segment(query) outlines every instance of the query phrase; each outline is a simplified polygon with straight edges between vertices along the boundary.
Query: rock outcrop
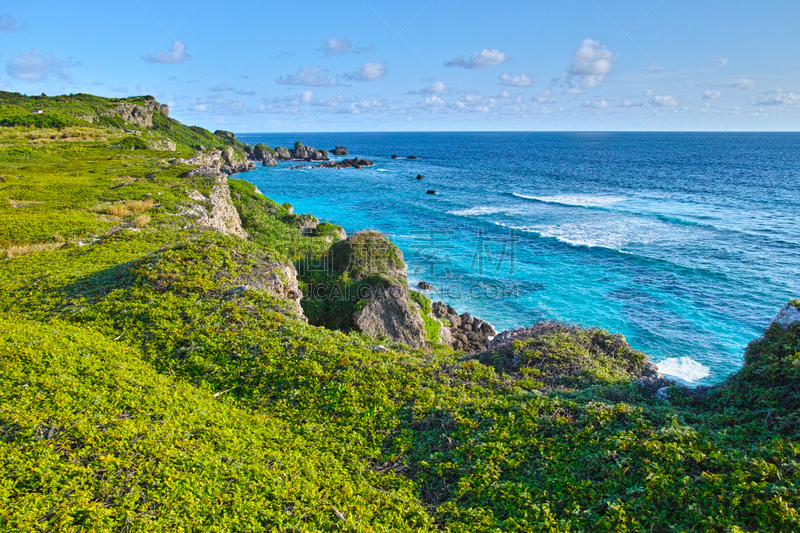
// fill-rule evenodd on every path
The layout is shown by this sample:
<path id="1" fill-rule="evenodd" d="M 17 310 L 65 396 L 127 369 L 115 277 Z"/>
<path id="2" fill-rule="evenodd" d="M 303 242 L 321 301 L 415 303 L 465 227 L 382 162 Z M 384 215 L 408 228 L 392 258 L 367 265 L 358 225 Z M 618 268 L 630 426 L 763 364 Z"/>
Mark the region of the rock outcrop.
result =
<path id="1" fill-rule="evenodd" d="M 371 161 L 366 159 L 361 159 L 355 156 L 355 158 L 325 163 L 321 163 L 316 165 L 317 168 L 355 168 L 359 169 L 363 168 L 367 166 L 372 166 L 375 164 Z"/>
<path id="2" fill-rule="evenodd" d="M 280 146 L 275 148 L 277 155 L 277 159 L 280 161 L 287 161 L 292 159 L 290 151 L 284 147 Z"/>
<path id="3" fill-rule="evenodd" d="M 224 293 L 229 297 L 233 297 L 251 290 L 267 292 L 288 302 L 293 315 L 307 322 L 300 303 L 303 295 L 298 283 L 297 272 L 293 266 L 275 262 L 263 262 L 254 266 L 233 280 L 235 286 Z"/>
<path id="4" fill-rule="evenodd" d="M 375 337 L 386 336 L 397 342 L 404 343 L 413 348 L 422 348 L 425 344 L 425 328 L 418 306 L 409 302 L 408 292 L 401 287 L 393 284 L 387 288 L 379 287 L 373 288 L 368 303 L 354 313 L 354 323 L 361 332 Z"/>
<path id="5" fill-rule="evenodd" d="M 328 160 L 327 151 L 322 151 L 306 146 L 299 142 L 297 142 L 292 150 L 290 150 L 291 158 L 296 160 L 309 161 L 323 161 Z"/>
<path id="6" fill-rule="evenodd" d="M 347 150 L 345 147 L 341 146 L 336 146 L 330 153 L 333 155 L 340 156 L 344 156 L 349 155 Z"/>
<path id="7" fill-rule="evenodd" d="M 118 116 L 123 119 L 126 123 L 135 124 L 141 127 L 152 128 L 153 113 L 157 112 L 167 117 L 169 116 L 169 106 L 160 104 L 153 99 L 147 99 L 144 105 L 129 103 L 121 103 L 114 109 L 100 113 L 101 116 Z"/>
<path id="8" fill-rule="evenodd" d="M 211 194 L 208 198 L 195 190 L 187 191 L 189 197 L 194 203 L 189 204 L 181 209 L 182 214 L 195 220 L 198 225 L 209 227 L 227 235 L 233 235 L 243 238 L 247 238 L 247 234 L 242 228 L 239 214 L 232 202 L 226 176 L 218 170 L 207 167 L 202 167 L 190 171 L 189 175 L 209 177 L 213 183 Z"/>
<path id="9" fill-rule="evenodd" d="M 329 263 L 335 271 L 348 274 L 350 280 L 361 283 L 369 289 L 364 302 L 352 313 L 353 324 L 359 331 L 372 336 L 387 336 L 396 342 L 402 342 L 414 348 L 424 348 L 427 335 L 419 306 L 411 301 L 408 286 L 406 266 L 401 251 L 383 235 L 374 231 L 362 231 L 333 244 L 329 254 Z"/>
<path id="10" fill-rule="evenodd" d="M 246 172 L 255 169 L 255 163 L 244 158 L 240 152 L 236 152 L 233 147 L 229 147 L 221 152 L 222 163 L 219 169 L 222 172 L 228 175 L 242 172 Z"/>

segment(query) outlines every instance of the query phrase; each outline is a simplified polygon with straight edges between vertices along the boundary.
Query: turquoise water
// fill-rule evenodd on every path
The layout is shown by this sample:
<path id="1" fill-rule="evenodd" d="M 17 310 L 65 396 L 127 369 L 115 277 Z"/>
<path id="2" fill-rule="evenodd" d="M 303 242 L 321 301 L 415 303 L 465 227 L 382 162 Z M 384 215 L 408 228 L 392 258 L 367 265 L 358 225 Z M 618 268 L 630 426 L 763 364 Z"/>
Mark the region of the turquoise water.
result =
<path id="1" fill-rule="evenodd" d="M 491 322 L 498 331 L 552 318 L 622 333 L 633 346 L 648 353 L 662 371 L 693 385 L 716 383 L 741 366 L 745 344 L 760 334 L 787 299 L 800 296 L 800 134 L 769 133 L 354 133 L 350 134 L 239 134 L 243 142 L 290 146 L 296 141 L 322 149 L 345 145 L 351 154 L 372 160 L 376 166 L 362 170 L 310 169 L 290 170 L 287 163 L 241 175 L 274 200 L 293 204 L 295 209 L 344 226 L 348 233 L 367 228 L 383 231 L 403 250 L 413 285 L 423 279 L 437 287 L 429 295 Z M 391 154 L 419 157 L 391 160 Z"/>

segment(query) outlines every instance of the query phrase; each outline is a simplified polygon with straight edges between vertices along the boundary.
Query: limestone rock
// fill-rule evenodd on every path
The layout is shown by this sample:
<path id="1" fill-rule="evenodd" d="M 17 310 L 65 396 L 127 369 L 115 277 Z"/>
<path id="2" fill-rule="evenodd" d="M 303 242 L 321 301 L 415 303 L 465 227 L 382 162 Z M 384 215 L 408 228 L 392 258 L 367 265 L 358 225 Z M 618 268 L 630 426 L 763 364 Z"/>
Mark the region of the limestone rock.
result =
<path id="1" fill-rule="evenodd" d="M 139 126 L 148 128 L 152 127 L 153 112 L 157 112 L 167 117 L 169 116 L 169 106 L 160 104 L 150 97 L 146 101 L 144 105 L 125 102 L 121 103 L 111 110 L 99 114 L 102 116 L 120 116 L 126 123 L 135 124 Z"/>
<path id="2" fill-rule="evenodd" d="M 361 332 L 375 337 L 385 335 L 397 342 L 404 343 L 413 348 L 422 348 L 425 344 L 425 327 L 417 305 L 409 303 L 408 293 L 401 286 L 391 286 L 386 289 L 378 287 L 373 290 L 368 303 L 354 314 L 354 323 Z"/>
<path id="3" fill-rule="evenodd" d="M 284 147 L 280 146 L 275 148 L 275 150 L 277 154 L 277 159 L 280 161 L 287 161 L 291 159 L 292 159 L 291 153 Z"/>
<path id="4" fill-rule="evenodd" d="M 244 239 L 248 236 L 241 226 L 241 220 L 238 213 L 231 200 L 227 179 L 218 170 L 205 168 L 202 173 L 198 172 L 194 175 L 206 176 L 213 180 L 214 184 L 210 196 L 206 197 L 195 191 L 188 193 L 189 198 L 198 203 L 190 204 L 181 209 L 181 213 L 195 220 L 199 225 L 213 228 L 226 235 L 234 235 Z M 201 169 L 192 169 L 196 171 Z"/>

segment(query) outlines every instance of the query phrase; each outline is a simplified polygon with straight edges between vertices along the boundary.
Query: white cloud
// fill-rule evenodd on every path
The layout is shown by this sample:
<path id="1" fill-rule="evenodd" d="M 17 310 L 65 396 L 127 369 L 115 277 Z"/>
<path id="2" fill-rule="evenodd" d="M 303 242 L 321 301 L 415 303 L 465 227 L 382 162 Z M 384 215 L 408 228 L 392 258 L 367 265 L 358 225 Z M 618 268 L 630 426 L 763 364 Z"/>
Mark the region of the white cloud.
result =
<path id="1" fill-rule="evenodd" d="M 499 96 L 499 97 L 504 99 L 511 98 L 512 96 L 510 92 L 506 90 L 502 90 Z"/>
<path id="2" fill-rule="evenodd" d="M 661 72 L 665 70 L 665 68 L 656 64 L 649 64 L 644 67 L 645 71 L 652 72 Z"/>
<path id="3" fill-rule="evenodd" d="M 369 51 L 375 48 L 374 43 L 368 46 L 358 45 L 354 46 L 350 40 L 346 38 L 328 38 L 323 43 L 321 50 L 325 56 L 330 56 L 350 54 L 357 54 Z"/>
<path id="4" fill-rule="evenodd" d="M 532 78 L 528 75 L 524 73 L 516 76 L 510 76 L 507 72 L 500 75 L 500 80 L 501 84 L 506 86 L 521 87 L 526 87 L 531 86 L 533 82 Z"/>
<path id="5" fill-rule="evenodd" d="M 756 84 L 751 79 L 741 78 L 736 81 L 727 85 L 730 88 L 735 88 L 745 90 L 749 90 L 755 88 Z"/>
<path id="6" fill-rule="evenodd" d="M 210 88 L 209 89 L 210 92 L 222 92 L 229 91 L 233 90 L 233 88 L 225 84 L 219 84 L 215 86 Z"/>
<path id="7" fill-rule="evenodd" d="M 625 108 L 632 107 L 643 107 L 644 104 L 636 102 L 631 102 L 633 101 L 625 99 L 620 105 L 620 107 L 627 107 Z"/>
<path id="8" fill-rule="evenodd" d="M 330 87 L 339 85 L 339 80 L 336 76 L 330 77 L 328 69 L 316 68 L 299 68 L 297 75 L 287 75 L 276 79 L 277 84 L 285 85 L 310 86 L 315 87 Z"/>
<path id="9" fill-rule="evenodd" d="M 727 58 L 717 58 L 712 60 L 713 63 L 716 68 L 720 68 L 724 67 L 728 65 L 729 61 Z"/>
<path id="10" fill-rule="evenodd" d="M 444 63 L 444 67 L 455 67 L 471 69 L 492 67 L 511 60 L 510 57 L 504 53 L 497 49 L 485 49 L 481 51 L 475 51 L 469 59 L 465 59 L 464 56 L 459 57 Z"/>
<path id="11" fill-rule="evenodd" d="M 554 95 L 553 95 L 549 89 L 543 91 L 539 91 L 535 97 L 533 97 L 533 100 L 539 103 L 558 103 L 558 98 Z"/>
<path id="12" fill-rule="evenodd" d="M 452 90 L 450 86 L 441 81 L 434 81 L 429 86 L 419 90 L 411 90 L 408 94 L 438 95 L 442 95 L 449 94 Z"/>
<path id="13" fill-rule="evenodd" d="M 315 93 L 309 90 L 305 90 L 297 94 L 297 95 L 301 102 L 305 103 L 309 103 L 313 101 L 315 98 Z"/>
<path id="14" fill-rule="evenodd" d="M 584 103 L 581 107 L 586 108 L 605 108 L 609 106 L 609 103 L 605 100 L 600 100 L 598 101 L 588 101 Z"/>
<path id="15" fill-rule="evenodd" d="M 423 99 L 420 103 L 422 106 L 429 107 L 438 107 L 443 106 L 447 103 L 438 96 L 433 95 Z"/>
<path id="16" fill-rule="evenodd" d="M 145 60 L 151 63 L 170 64 L 177 64 L 186 61 L 189 57 L 186 51 L 186 45 L 182 42 L 177 40 L 173 42 L 169 51 L 163 51 L 153 55 L 148 54 L 145 58 Z"/>
<path id="17" fill-rule="evenodd" d="M 581 88 L 588 87 L 596 87 L 602 83 L 611 70 L 616 56 L 606 47 L 602 45 L 597 41 L 590 39 L 585 39 L 579 48 L 574 52 L 572 62 L 565 72 L 559 77 L 555 78 L 554 82 L 567 88 L 570 94 L 578 94 Z"/>
<path id="18" fill-rule="evenodd" d="M 21 29 L 22 25 L 11 15 L 7 13 L 3 13 L 5 14 L 0 15 L 0 31 L 7 32 L 12 32 Z"/>
<path id="19" fill-rule="evenodd" d="M 374 81 L 386 76 L 388 73 L 388 69 L 385 61 L 378 62 L 373 62 L 364 64 L 361 69 L 347 76 L 348 79 L 359 81 Z"/>
<path id="20" fill-rule="evenodd" d="M 754 105 L 767 106 L 775 106 L 787 104 L 800 103 L 800 94 L 796 93 L 785 93 L 780 86 L 777 90 L 768 92 L 761 95 Z"/>
<path id="21" fill-rule="evenodd" d="M 69 70 L 70 67 L 78 65 L 69 58 L 60 61 L 52 53 L 42 54 L 37 49 L 33 49 L 16 56 L 11 56 L 7 63 L 7 73 L 14 78 L 24 81 L 31 82 L 36 82 L 55 77 L 63 81 L 68 82 L 72 80 L 72 76 Z"/>
<path id="22" fill-rule="evenodd" d="M 199 112 L 204 112 L 208 111 L 209 105 L 207 104 L 194 104 L 192 107 L 193 110 Z"/>
<path id="23" fill-rule="evenodd" d="M 719 91 L 713 90 L 706 90 L 703 94 L 702 98 L 707 100 L 711 100 L 719 98 L 723 94 Z"/>
<path id="24" fill-rule="evenodd" d="M 668 95 L 654 95 L 650 101 L 650 104 L 655 107 L 675 107 L 679 105 L 677 99 L 672 96 Z"/>

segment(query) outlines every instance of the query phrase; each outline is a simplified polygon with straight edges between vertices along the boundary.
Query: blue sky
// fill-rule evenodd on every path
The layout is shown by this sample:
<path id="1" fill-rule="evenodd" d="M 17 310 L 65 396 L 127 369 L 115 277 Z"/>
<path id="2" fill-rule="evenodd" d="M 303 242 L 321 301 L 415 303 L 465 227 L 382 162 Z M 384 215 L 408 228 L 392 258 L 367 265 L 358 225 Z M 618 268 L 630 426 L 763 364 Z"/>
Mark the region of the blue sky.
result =
<path id="1" fill-rule="evenodd" d="M 328 2 L 113 1 L 4 2 L 0 7 L 0 89 L 31 94 L 91 93 L 107 96 L 150 94 L 171 106 L 172 116 L 187 123 L 242 132 L 453 130 L 800 130 L 800 1 L 569 0 L 480 2 L 432 0 Z"/>

